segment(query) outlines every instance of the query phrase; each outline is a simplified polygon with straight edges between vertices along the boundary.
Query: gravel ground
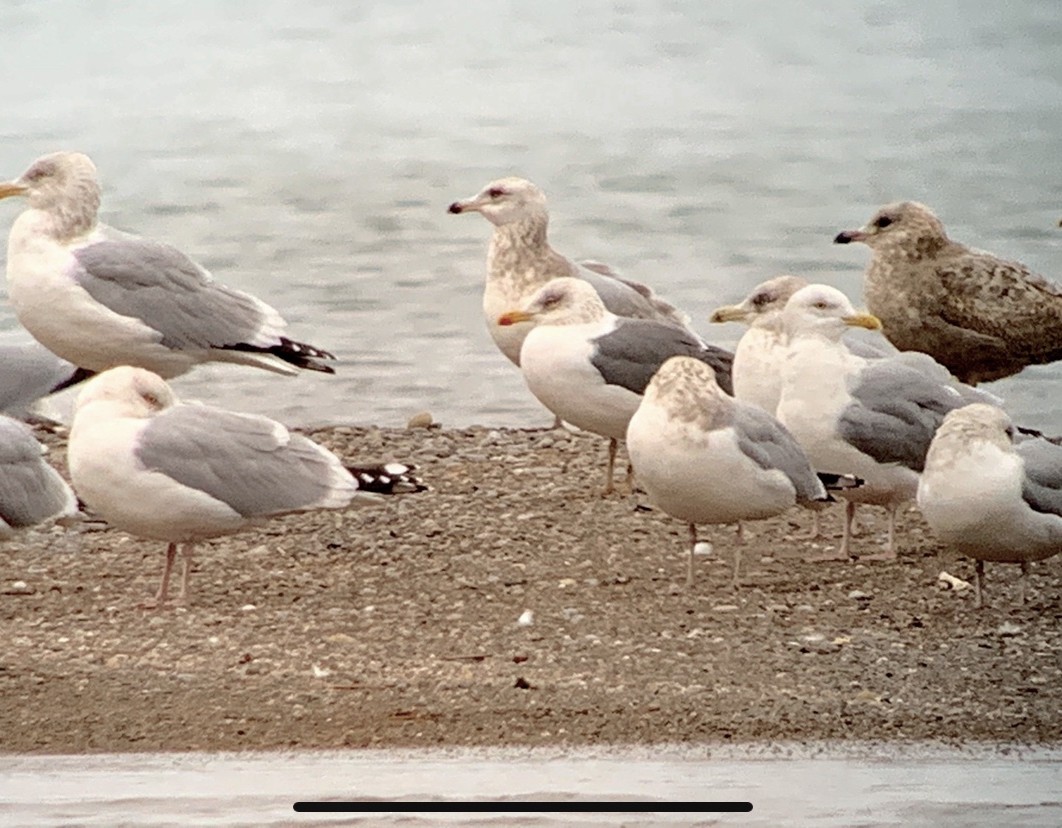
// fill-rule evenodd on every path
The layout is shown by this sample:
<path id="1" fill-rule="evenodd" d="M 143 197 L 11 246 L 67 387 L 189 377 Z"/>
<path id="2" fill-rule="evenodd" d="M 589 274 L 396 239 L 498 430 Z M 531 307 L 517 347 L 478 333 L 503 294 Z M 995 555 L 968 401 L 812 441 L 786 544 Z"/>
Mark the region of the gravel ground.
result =
<path id="1" fill-rule="evenodd" d="M 807 512 L 749 525 L 742 587 L 729 586 L 735 532 L 726 526 L 711 530 L 713 552 L 698 558 L 694 588 L 684 588 L 686 527 L 658 512 L 636 511 L 627 496 L 601 497 L 605 441 L 560 431 L 340 428 L 314 430 L 311 435 L 350 460 L 397 459 L 415 462 L 432 491 L 390 498 L 383 506 L 288 517 L 200 547 L 187 605 L 149 611 L 137 608 L 155 590 L 165 547 L 92 524 L 29 533 L 4 547 L 5 570 L 0 586 L 0 730 L 5 752 L 53 752 L 696 742 L 760 743 L 825 740 L 1062 743 L 1062 556 L 1033 566 L 1029 604 L 1017 606 L 1017 567 L 989 566 L 986 609 L 974 609 L 972 590 L 944 590 L 936 582 L 941 569 L 972 580 L 972 561 L 946 558 L 914 509 L 903 515 L 898 563 L 805 563 L 823 544 L 797 539 L 811 525 Z M 880 510 L 868 509 L 856 552 L 879 551 L 886 523 Z M 833 544 L 840 530 L 840 507 L 823 516 Z M 65 461 L 62 436 L 44 435 L 59 466 Z"/>

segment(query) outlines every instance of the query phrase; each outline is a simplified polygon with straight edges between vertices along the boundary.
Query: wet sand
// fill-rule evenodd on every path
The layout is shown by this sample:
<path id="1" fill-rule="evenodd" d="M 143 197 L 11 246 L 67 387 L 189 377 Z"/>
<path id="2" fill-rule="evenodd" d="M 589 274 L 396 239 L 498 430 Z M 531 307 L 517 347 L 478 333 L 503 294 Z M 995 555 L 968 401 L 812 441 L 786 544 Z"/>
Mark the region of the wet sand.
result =
<path id="1" fill-rule="evenodd" d="M 311 433 L 349 460 L 395 459 L 415 462 L 432 491 L 392 498 L 382 506 L 287 517 L 200 547 L 187 604 L 150 611 L 137 606 L 155 592 L 165 547 L 92 524 L 33 532 L 5 545 L 0 598 L 0 670 L 2 751 L 48 753 L 364 747 L 503 746 L 850 741 L 1051 744 L 1062 742 L 1062 565 L 1059 557 L 1033 566 L 1028 605 L 1017 606 L 1017 567 L 988 565 L 987 608 L 974 609 L 972 590 L 943 590 L 936 580 L 941 570 L 971 581 L 973 562 L 949 557 L 912 508 L 902 516 L 898 562 L 807 563 L 803 559 L 836 545 L 841 507 L 823 517 L 831 539 L 799 540 L 812 524 L 805 511 L 748 526 L 741 588 L 729 586 L 735 533 L 725 526 L 710 531 L 713 553 L 698 557 L 695 585 L 685 589 L 685 526 L 661 513 L 636 510 L 627 496 L 602 497 L 605 441 L 556 431 L 337 428 Z M 866 509 L 856 553 L 880 552 L 886 522 L 881 510 Z M 62 437 L 43 435 L 59 468 L 65 459 Z"/>

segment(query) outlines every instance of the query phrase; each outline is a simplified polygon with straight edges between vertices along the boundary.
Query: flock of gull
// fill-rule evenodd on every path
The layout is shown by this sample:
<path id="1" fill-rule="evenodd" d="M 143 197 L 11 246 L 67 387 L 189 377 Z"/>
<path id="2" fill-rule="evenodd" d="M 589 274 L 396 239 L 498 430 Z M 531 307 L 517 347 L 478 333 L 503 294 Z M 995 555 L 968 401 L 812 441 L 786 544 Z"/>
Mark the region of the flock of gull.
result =
<path id="1" fill-rule="evenodd" d="M 930 209 L 913 201 L 886 205 L 861 229 L 840 232 L 834 242 L 867 244 L 873 254 L 864 279 L 868 312 L 859 312 L 840 290 L 787 274 L 756 286 L 740 304 L 715 309 L 711 321 L 748 324 L 733 354 L 704 340 L 686 315 L 648 288 L 597 262 L 575 263 L 550 247 L 546 196 L 527 179 L 502 178 L 448 208 L 454 214 L 478 212 L 492 223 L 483 305 L 488 331 L 501 352 L 520 369 L 530 391 L 561 422 L 609 440 L 604 494 L 615 491 L 614 468 L 620 443 L 629 455 L 626 487 L 643 490 L 653 505 L 689 526 L 688 583 L 692 583 L 699 525 L 741 523 L 777 515 L 799 504 L 817 512 L 838 497 L 845 501 L 844 529 L 838 549 L 819 558 L 850 559 L 857 504 L 885 507 L 890 527 L 885 551 L 860 558 L 895 559 L 896 511 L 913 500 L 943 543 L 976 560 L 976 602 L 981 605 L 984 561 L 1020 563 L 1023 602 L 1028 564 L 1062 550 L 1062 447 L 1038 432 L 1012 424 L 1002 400 L 975 385 L 1062 358 L 1062 288 L 1013 263 L 951 241 Z M 90 158 L 63 151 L 37 159 L 18 179 L 0 185 L 0 198 L 23 195 L 29 202 L 10 230 L 7 258 L 8 299 L 18 319 L 40 345 L 0 345 L 0 409 L 22 413 L 41 395 L 82 382 L 69 432 L 68 463 L 73 489 L 43 459 L 44 450 L 23 423 L 0 417 L 0 537 L 41 522 L 72 517 L 81 502 L 119 530 L 168 543 L 162 580 L 152 606 L 166 602 L 178 550 L 184 563 L 180 597 L 186 597 L 193 544 L 280 514 L 348 506 L 354 500 L 425 489 L 406 464 L 356 467 L 271 419 L 178 400 L 166 381 L 206 361 L 238 362 L 286 375 L 306 369 L 331 373 L 329 352 L 288 338 L 280 313 L 252 295 L 220 285 L 201 266 L 172 246 L 121 232 L 98 222 L 101 186 Z M 740 544 L 732 576 L 740 581 Z"/>

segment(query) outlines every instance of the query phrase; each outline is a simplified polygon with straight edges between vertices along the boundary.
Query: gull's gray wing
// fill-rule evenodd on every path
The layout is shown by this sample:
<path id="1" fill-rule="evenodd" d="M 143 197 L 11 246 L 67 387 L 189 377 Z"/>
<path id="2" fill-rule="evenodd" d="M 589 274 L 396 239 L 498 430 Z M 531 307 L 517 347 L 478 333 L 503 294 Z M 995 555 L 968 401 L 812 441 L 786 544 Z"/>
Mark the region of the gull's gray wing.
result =
<path id="1" fill-rule="evenodd" d="M 264 346 L 275 344 L 283 323 L 276 311 L 252 296 L 217 283 L 205 269 L 173 246 L 105 228 L 102 240 L 94 241 L 73 251 L 76 262 L 73 278 L 97 301 L 118 314 L 138 319 L 158 333 L 160 344 L 176 349 L 233 348 L 241 345 Z"/>
<path id="2" fill-rule="evenodd" d="M 733 359 L 732 353 L 716 346 L 706 345 L 691 333 L 673 325 L 646 319 L 619 318 L 613 330 L 592 340 L 593 350 L 590 361 L 608 384 L 621 386 L 637 394 L 643 394 L 652 377 L 663 363 L 672 356 L 688 356 L 698 359 L 713 368 L 718 383 L 728 394 L 732 394 L 731 370 Z"/>
<path id="3" fill-rule="evenodd" d="M 849 379 L 849 391 L 853 399 L 842 413 L 838 423 L 838 430 L 841 438 L 881 463 L 899 463 L 919 473 L 923 470 L 926 452 L 936 431 L 947 412 L 967 403 L 951 382 L 943 382 L 907 363 L 904 359 L 884 358 L 867 362 L 860 372 Z"/>
<path id="4" fill-rule="evenodd" d="M 64 480 L 43 458 L 45 450 L 25 425 L 9 418 L 0 416 L 0 535 L 4 524 L 12 528 L 28 527 L 54 517 L 74 513 L 77 508 L 76 497 Z"/>
<path id="5" fill-rule="evenodd" d="M 1026 439 L 1018 442 L 1015 448 L 1024 461 L 1025 475 L 1023 482 L 1023 498 L 1030 507 L 1038 512 L 1062 516 L 1062 447 L 1043 439 Z"/>
<path id="6" fill-rule="evenodd" d="M 731 422 L 736 434 L 740 450 L 764 470 L 777 470 L 785 474 L 795 488 L 798 501 L 826 500 L 828 496 L 823 484 L 812 468 L 806 455 L 797 441 L 783 424 L 757 406 L 733 405 Z"/>
<path id="7" fill-rule="evenodd" d="M 205 406 L 178 404 L 155 417 L 140 434 L 135 454 L 145 468 L 159 472 L 188 487 L 204 492 L 228 505 L 244 517 L 259 517 L 330 505 L 342 505 L 354 495 L 357 485 L 336 457 L 304 437 L 290 432 L 278 423 L 263 417 L 241 414 Z"/>
<path id="8" fill-rule="evenodd" d="M 622 277 L 608 265 L 593 260 L 575 265 L 576 275 L 592 285 L 608 310 L 618 316 L 632 318 L 653 319 L 686 328 L 689 321 L 685 314 L 657 295 L 649 285 Z"/>
<path id="9" fill-rule="evenodd" d="M 0 411 L 21 415 L 37 400 L 59 389 L 76 375 L 77 367 L 56 356 L 35 341 L 25 342 L 6 342 L 0 342 Z"/>

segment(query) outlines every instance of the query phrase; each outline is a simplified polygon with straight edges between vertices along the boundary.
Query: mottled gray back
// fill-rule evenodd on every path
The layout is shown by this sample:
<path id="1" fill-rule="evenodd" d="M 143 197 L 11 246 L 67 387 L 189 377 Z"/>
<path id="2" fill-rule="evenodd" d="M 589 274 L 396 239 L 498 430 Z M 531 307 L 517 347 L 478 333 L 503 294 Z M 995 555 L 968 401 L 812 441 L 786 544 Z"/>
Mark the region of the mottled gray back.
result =
<path id="1" fill-rule="evenodd" d="M 1016 450 L 1025 462 L 1025 476 L 1023 480 L 1023 498 L 1034 511 L 1062 516 L 1062 447 L 1043 439 L 1026 439 L 1016 444 Z"/>
<path id="2" fill-rule="evenodd" d="M 619 385 L 639 395 L 643 394 L 651 378 L 668 358 L 679 355 L 693 357 L 708 365 L 714 370 L 718 384 L 727 394 L 732 394 L 731 369 L 734 355 L 725 349 L 703 344 L 692 334 L 676 326 L 651 320 L 620 318 L 614 330 L 593 340 L 595 350 L 591 357 L 591 362 L 608 384 Z"/>
<path id="3" fill-rule="evenodd" d="M 156 416 L 141 434 L 135 454 L 145 467 L 162 473 L 185 486 L 202 491 L 227 504 L 244 517 L 264 516 L 300 510 L 313 506 L 326 497 L 331 488 L 334 462 L 306 437 L 292 433 L 286 445 L 277 439 L 276 424 L 267 418 L 230 412 L 205 406 L 177 405 Z"/>
<path id="4" fill-rule="evenodd" d="M 942 383 L 900 360 L 884 359 L 871 362 L 857 375 L 849 389 L 853 399 L 842 413 L 838 425 L 840 437 L 880 463 L 898 463 L 918 472 L 922 471 L 930 442 L 947 412 L 965 404 L 963 397 L 950 383 Z"/>
<path id="5" fill-rule="evenodd" d="M 44 460 L 41 447 L 27 426 L 0 415 L 0 516 L 6 523 L 15 528 L 32 526 L 62 512 L 72 499 L 70 491 L 58 474 Z"/>
<path id="6" fill-rule="evenodd" d="M 85 246 L 74 253 L 81 268 L 74 275 L 80 285 L 97 301 L 119 314 L 139 319 L 162 334 L 162 344 L 172 348 L 199 348 L 231 346 L 252 340 L 264 318 L 258 302 L 251 296 L 216 283 L 204 269 L 180 251 L 169 245 L 109 230 L 109 239 Z"/>
<path id="7" fill-rule="evenodd" d="M 806 455 L 795 438 L 777 419 L 757 406 L 734 403 L 732 420 L 740 450 L 764 470 L 777 469 L 787 476 L 796 490 L 798 501 L 821 500 L 826 499 L 828 493 L 812 468 Z"/>

